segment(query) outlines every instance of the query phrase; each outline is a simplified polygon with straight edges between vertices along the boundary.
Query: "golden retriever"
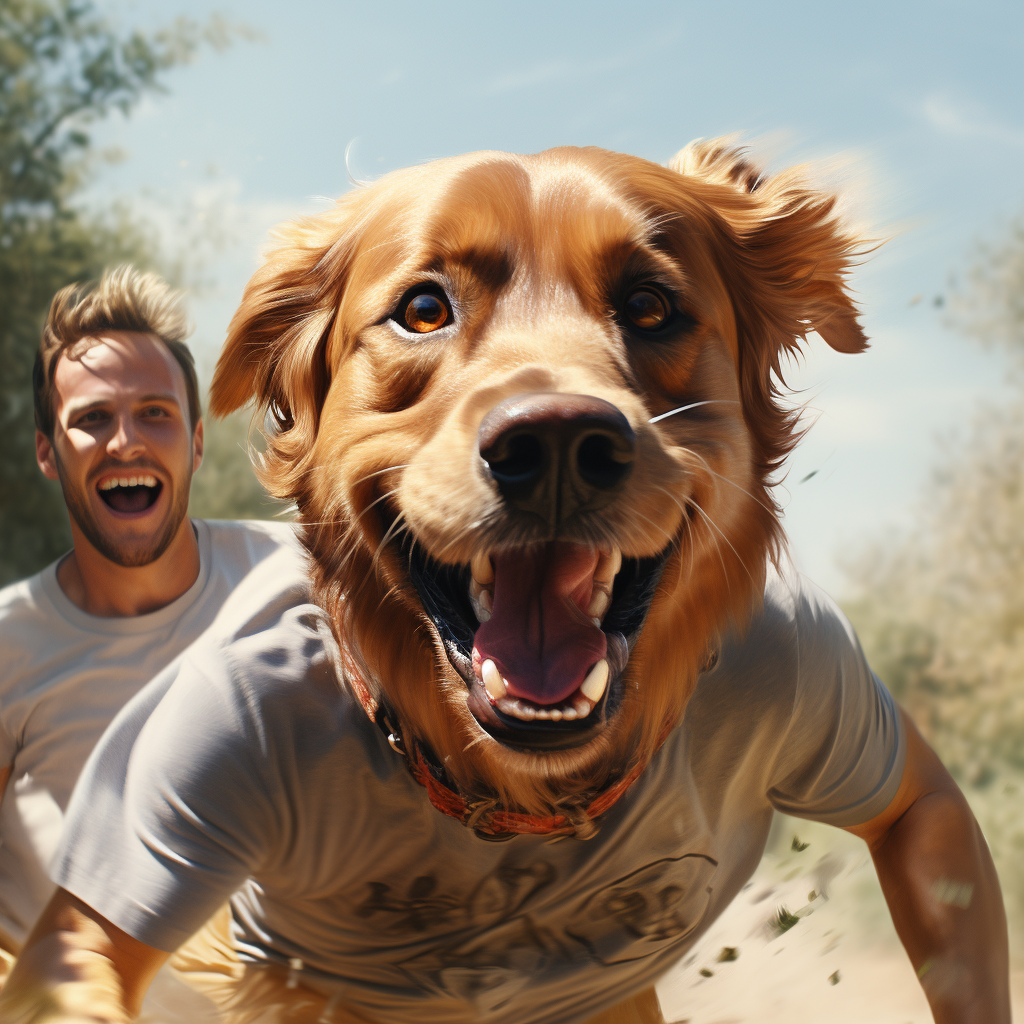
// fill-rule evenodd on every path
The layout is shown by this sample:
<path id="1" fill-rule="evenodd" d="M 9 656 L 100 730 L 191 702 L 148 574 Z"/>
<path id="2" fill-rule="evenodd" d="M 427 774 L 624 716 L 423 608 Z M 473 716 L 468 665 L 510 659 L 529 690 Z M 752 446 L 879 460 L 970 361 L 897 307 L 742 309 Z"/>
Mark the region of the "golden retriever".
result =
<path id="1" fill-rule="evenodd" d="M 332 614 L 364 706 L 383 723 L 439 806 L 491 838 L 542 830 L 585 837 L 600 825 L 600 813 L 642 769 L 679 715 L 724 626 L 748 616 L 763 590 L 766 561 L 782 542 L 771 480 L 799 437 L 798 416 L 780 400 L 780 357 L 814 331 L 840 352 L 858 352 L 866 343 L 844 283 L 857 244 L 835 216 L 835 199 L 809 188 L 796 171 L 766 178 L 727 142 L 709 141 L 687 146 L 666 166 L 595 148 L 561 148 L 530 156 L 482 152 L 403 170 L 347 194 L 330 212 L 284 227 L 279 246 L 248 285 L 217 368 L 210 406 L 218 415 L 255 401 L 273 420 L 261 477 L 274 495 L 295 501 L 312 558 L 316 599 Z"/>

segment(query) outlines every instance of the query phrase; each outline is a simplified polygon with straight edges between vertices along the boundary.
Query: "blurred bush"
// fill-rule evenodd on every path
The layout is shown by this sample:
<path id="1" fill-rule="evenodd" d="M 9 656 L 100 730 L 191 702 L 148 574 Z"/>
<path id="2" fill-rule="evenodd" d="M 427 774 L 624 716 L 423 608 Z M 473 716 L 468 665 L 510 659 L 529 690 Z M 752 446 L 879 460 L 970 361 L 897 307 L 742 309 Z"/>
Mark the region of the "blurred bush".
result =
<path id="1" fill-rule="evenodd" d="M 221 49 L 236 31 L 215 17 L 202 25 L 184 18 L 153 34 L 120 34 L 98 15 L 90 0 L 1 0 L 0 5 L 0 311 L 0 426 L 5 442 L 0 464 L 0 585 L 36 571 L 70 547 L 70 532 L 59 486 L 44 479 L 35 462 L 31 367 L 44 319 L 53 293 L 68 283 L 96 278 L 105 266 L 129 260 L 147 268 L 164 269 L 151 231 L 121 207 L 105 210 L 88 209 L 80 202 L 83 188 L 105 156 L 91 145 L 88 125 L 114 109 L 127 113 L 147 91 L 159 89 L 162 72 L 190 60 L 204 43 Z M 206 478 L 212 482 L 222 458 L 235 457 L 237 447 L 227 438 L 214 435 Z M 249 515 L 254 511 L 251 486 L 231 477 L 239 503 L 221 502 L 223 508 Z"/>
<path id="2" fill-rule="evenodd" d="M 960 437 L 942 445 L 937 466 L 918 506 L 914 533 L 872 546 L 847 566 L 853 597 L 843 604 L 875 669 L 909 712 L 965 790 L 992 848 L 1007 899 L 1012 927 L 1024 941 L 1024 224 L 1018 221 L 997 245 L 982 247 L 966 283 L 955 290 L 950 306 L 955 325 L 985 344 L 1006 349 L 1010 396 L 1005 405 L 989 403 Z"/>
<path id="3" fill-rule="evenodd" d="M 218 421 L 207 416 L 204 425 L 206 442 L 203 463 L 197 474 L 193 477 L 189 513 L 195 517 L 214 519 L 290 519 L 286 503 L 270 498 L 253 473 L 250 451 L 257 455 L 262 449 L 262 435 L 256 430 L 250 431 L 250 412 L 243 410 Z"/>

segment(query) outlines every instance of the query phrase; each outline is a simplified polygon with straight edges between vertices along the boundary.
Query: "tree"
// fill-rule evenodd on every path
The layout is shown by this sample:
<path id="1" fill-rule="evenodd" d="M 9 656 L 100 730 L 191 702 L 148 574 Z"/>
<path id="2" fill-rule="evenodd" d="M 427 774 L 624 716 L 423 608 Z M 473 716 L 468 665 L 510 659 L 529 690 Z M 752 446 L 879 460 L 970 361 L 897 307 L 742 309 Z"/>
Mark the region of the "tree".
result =
<path id="1" fill-rule="evenodd" d="M 1020 808 L 1024 782 L 1024 405 L 1024 221 L 1018 220 L 999 244 L 982 248 L 965 287 L 955 291 L 951 305 L 957 325 L 987 345 L 1007 349 L 1010 401 L 981 411 L 964 437 L 942 445 L 941 460 L 919 504 L 913 534 L 866 550 L 849 566 L 854 595 L 844 605 L 878 674 L 906 707 L 965 790 L 993 852 L 1010 913 L 1011 935 L 1024 946 L 1024 820 Z"/>
<path id="2" fill-rule="evenodd" d="M 216 17 L 203 25 L 182 18 L 156 34 L 119 33 L 97 14 L 91 0 L 4 0 L 0 8 L 0 367 L 0 429 L 5 442 L 0 464 L 0 585 L 35 571 L 70 547 L 70 532 L 59 488 L 44 479 L 35 466 L 30 368 L 52 294 L 69 282 L 93 279 L 108 265 L 127 260 L 160 269 L 153 233 L 121 207 L 99 212 L 87 210 L 75 200 L 97 160 L 88 133 L 90 123 L 115 109 L 127 113 L 146 91 L 159 90 L 162 72 L 191 59 L 203 43 L 222 48 L 235 30 Z"/>

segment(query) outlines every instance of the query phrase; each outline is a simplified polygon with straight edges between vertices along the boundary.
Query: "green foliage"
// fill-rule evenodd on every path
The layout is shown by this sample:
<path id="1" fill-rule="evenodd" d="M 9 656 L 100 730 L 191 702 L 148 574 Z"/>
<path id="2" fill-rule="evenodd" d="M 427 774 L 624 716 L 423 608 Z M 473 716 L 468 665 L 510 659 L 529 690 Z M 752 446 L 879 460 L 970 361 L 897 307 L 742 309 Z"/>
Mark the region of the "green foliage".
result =
<path id="1" fill-rule="evenodd" d="M 0 7 L 0 311 L 0 428 L 5 442 L 0 464 L 0 585 L 36 571 L 70 546 L 70 534 L 59 488 L 44 479 L 35 464 L 30 368 L 52 294 L 68 283 L 97 277 L 105 266 L 129 259 L 146 267 L 157 262 L 151 234 L 121 209 L 90 213 L 74 202 L 94 158 L 87 126 L 113 109 L 128 112 L 146 90 L 157 89 L 162 71 L 190 59 L 203 41 L 218 47 L 226 43 L 230 30 L 218 19 L 201 26 L 183 19 L 150 37 L 136 31 L 122 36 L 97 15 L 90 0 L 4 0 Z"/>
<path id="2" fill-rule="evenodd" d="M 775 915 L 770 924 L 772 929 L 777 935 L 781 935 L 795 926 L 800 923 L 801 918 L 797 915 L 792 913 L 783 905 L 778 907 Z"/>
<path id="3" fill-rule="evenodd" d="M 207 418 L 205 422 L 205 448 L 203 464 L 193 479 L 189 512 L 194 517 L 214 519 L 249 519 L 290 518 L 285 514 L 286 504 L 271 498 L 261 486 L 253 471 L 249 449 L 261 439 L 254 431 L 250 437 L 248 412 L 242 411 L 217 422 Z M 252 449 L 258 455 L 259 447 Z"/>
<path id="4" fill-rule="evenodd" d="M 984 248 L 964 290 L 953 295 L 951 305 L 958 325 L 985 344 L 1007 350 L 1011 401 L 982 410 L 963 437 L 942 445 L 941 462 L 922 496 L 913 533 L 873 546 L 848 567 L 854 590 L 845 606 L 875 670 L 897 696 L 962 785 L 990 845 L 1010 909 L 1011 930 L 1024 942 L 1024 805 L 1024 577 L 1024 221 L 1018 220 L 999 244 Z"/>

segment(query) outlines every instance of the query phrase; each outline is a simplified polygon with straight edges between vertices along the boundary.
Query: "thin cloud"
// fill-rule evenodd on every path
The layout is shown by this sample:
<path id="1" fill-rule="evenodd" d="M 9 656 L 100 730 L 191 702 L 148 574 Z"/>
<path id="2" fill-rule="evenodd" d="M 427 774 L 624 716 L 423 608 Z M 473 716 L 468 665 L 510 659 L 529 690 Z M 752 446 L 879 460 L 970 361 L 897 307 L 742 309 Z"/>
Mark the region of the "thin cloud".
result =
<path id="1" fill-rule="evenodd" d="M 531 88 L 555 80 L 569 78 L 579 72 L 573 63 L 563 60 L 556 60 L 535 65 L 529 68 L 499 76 L 485 85 L 483 92 L 490 94 L 516 91 L 526 88 Z"/>
<path id="2" fill-rule="evenodd" d="M 549 60 L 497 76 L 484 85 L 482 92 L 488 94 L 511 92 L 534 87 L 555 81 L 570 79 L 580 80 L 619 70 L 625 67 L 635 66 L 638 61 L 650 62 L 652 54 L 674 47 L 682 33 L 682 24 L 667 25 L 653 45 L 648 40 L 603 59 L 584 61 L 577 61 L 562 59 Z"/>
<path id="3" fill-rule="evenodd" d="M 950 96 L 944 93 L 934 93 L 923 100 L 921 111 L 926 122 L 943 135 L 961 139 L 976 139 L 1024 150 L 1024 129 L 999 120 L 980 104 Z"/>

